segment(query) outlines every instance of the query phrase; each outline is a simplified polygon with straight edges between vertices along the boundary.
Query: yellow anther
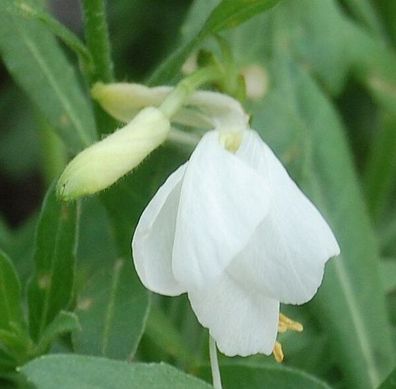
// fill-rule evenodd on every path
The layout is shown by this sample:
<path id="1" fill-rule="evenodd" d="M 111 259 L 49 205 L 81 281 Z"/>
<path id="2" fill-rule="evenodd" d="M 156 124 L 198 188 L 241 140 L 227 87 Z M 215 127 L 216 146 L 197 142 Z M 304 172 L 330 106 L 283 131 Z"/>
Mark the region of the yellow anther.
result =
<path id="1" fill-rule="evenodd" d="M 278 363 L 282 363 L 283 359 L 284 359 L 284 355 L 281 344 L 280 342 L 276 341 L 274 346 L 273 353 L 274 358 Z"/>
<path id="2" fill-rule="evenodd" d="M 302 332 L 303 330 L 303 326 L 301 323 L 292 320 L 283 314 L 281 312 L 279 315 L 278 332 L 283 333 L 289 330 L 298 332 Z"/>

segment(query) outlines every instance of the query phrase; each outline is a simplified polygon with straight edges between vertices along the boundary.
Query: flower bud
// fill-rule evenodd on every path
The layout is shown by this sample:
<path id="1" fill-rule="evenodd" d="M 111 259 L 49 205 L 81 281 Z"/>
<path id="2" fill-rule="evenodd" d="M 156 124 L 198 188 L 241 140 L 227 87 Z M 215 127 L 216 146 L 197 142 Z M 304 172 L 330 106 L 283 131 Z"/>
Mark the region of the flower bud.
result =
<path id="1" fill-rule="evenodd" d="M 98 81 L 91 90 L 92 97 L 100 104 L 103 109 L 118 120 L 125 122 L 130 122 L 140 109 L 150 106 L 159 106 L 172 89 L 168 87 L 162 87 L 150 88 L 141 84 L 131 83 L 116 83 L 104 84 Z"/>
<path id="2" fill-rule="evenodd" d="M 170 130 L 170 123 L 161 111 L 153 107 L 148 107 L 139 112 L 131 122 L 107 137 L 84 150 L 69 163 L 58 181 L 57 190 L 59 196 L 65 200 L 71 200 L 84 195 L 92 194 L 108 187 L 139 164 L 147 155 L 164 142 Z"/>

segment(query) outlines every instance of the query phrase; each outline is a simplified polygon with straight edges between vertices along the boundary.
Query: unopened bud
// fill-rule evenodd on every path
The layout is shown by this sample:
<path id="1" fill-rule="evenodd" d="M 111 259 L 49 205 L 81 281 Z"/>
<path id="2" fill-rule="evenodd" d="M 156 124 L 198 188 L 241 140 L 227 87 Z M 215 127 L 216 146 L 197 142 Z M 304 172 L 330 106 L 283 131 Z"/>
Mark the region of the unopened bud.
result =
<path id="1" fill-rule="evenodd" d="M 57 190 L 59 196 L 65 200 L 72 200 L 80 196 L 92 194 L 108 187 L 139 164 L 147 155 L 164 142 L 170 130 L 170 123 L 161 111 L 153 107 L 148 107 L 138 113 L 134 119 L 128 124 L 107 137 L 84 150 L 69 163 L 58 181 Z"/>
<path id="2" fill-rule="evenodd" d="M 117 119 L 123 122 L 130 122 L 136 114 L 143 108 L 151 106 L 159 106 L 165 98 L 170 92 L 172 88 L 166 87 L 162 87 L 150 88 L 141 84 L 127 83 L 116 83 L 104 84 L 99 82 L 95 84 L 91 90 L 91 95 L 101 106 L 104 110 Z"/>

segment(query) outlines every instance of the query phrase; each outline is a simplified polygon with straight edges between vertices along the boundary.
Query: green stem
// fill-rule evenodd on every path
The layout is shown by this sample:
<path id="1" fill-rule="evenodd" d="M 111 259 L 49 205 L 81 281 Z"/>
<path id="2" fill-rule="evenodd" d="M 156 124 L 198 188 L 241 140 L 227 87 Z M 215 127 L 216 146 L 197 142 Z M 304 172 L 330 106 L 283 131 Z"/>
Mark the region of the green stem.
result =
<path id="1" fill-rule="evenodd" d="M 84 27 L 86 43 L 92 59 L 93 65 L 87 75 L 89 84 L 92 85 L 97 81 L 108 82 L 112 82 L 114 78 L 113 73 L 113 65 L 111 57 L 111 53 L 108 29 L 106 17 L 105 0 L 82 0 L 82 5 L 84 17 Z M 99 138 L 104 134 L 112 132 L 117 125 L 115 121 L 101 109 L 97 103 L 93 104 L 97 128 Z"/>
<path id="2" fill-rule="evenodd" d="M 113 81 L 113 66 L 111 56 L 108 28 L 106 17 L 105 3 L 104 0 L 82 0 L 82 4 L 84 16 L 85 34 L 86 43 L 93 60 L 94 66 L 93 74 L 91 74 L 90 81 L 91 84 L 97 81 L 109 82 Z"/>
<path id="3" fill-rule="evenodd" d="M 203 84 L 217 79 L 221 76 L 221 72 L 219 68 L 214 66 L 213 66 L 200 69 L 181 81 L 175 88 L 166 98 L 159 108 L 168 118 L 172 118 L 175 114 L 182 106 L 186 102 L 193 92 Z"/>

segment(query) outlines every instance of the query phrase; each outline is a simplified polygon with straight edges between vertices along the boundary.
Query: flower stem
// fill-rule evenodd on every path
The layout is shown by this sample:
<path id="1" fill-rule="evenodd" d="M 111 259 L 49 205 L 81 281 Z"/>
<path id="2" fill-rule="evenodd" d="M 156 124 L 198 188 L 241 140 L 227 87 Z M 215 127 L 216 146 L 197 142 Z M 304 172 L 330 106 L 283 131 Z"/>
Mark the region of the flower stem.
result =
<path id="1" fill-rule="evenodd" d="M 90 76 L 90 82 L 91 84 L 97 81 L 109 82 L 113 81 L 113 64 L 111 58 L 110 46 L 107 21 L 106 19 L 105 0 L 82 0 L 82 4 L 84 16 L 84 27 L 86 43 L 95 65 L 92 73 Z"/>
<path id="2" fill-rule="evenodd" d="M 195 90 L 203 84 L 216 79 L 221 75 L 219 67 L 213 66 L 209 66 L 198 70 L 189 76 L 183 79 L 175 88 L 166 98 L 159 108 L 169 119 L 176 113 L 187 100 Z"/>
<path id="3" fill-rule="evenodd" d="M 215 341 L 209 334 L 209 350 L 211 367 L 212 373 L 212 377 L 213 387 L 216 389 L 222 389 L 221 377 L 219 367 L 217 355 L 217 350 Z"/>

